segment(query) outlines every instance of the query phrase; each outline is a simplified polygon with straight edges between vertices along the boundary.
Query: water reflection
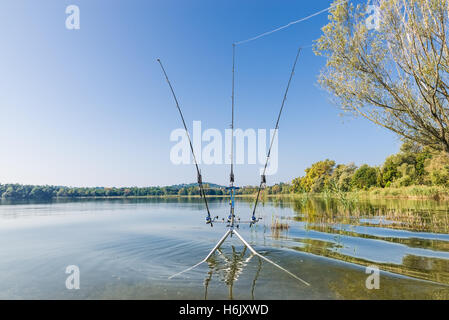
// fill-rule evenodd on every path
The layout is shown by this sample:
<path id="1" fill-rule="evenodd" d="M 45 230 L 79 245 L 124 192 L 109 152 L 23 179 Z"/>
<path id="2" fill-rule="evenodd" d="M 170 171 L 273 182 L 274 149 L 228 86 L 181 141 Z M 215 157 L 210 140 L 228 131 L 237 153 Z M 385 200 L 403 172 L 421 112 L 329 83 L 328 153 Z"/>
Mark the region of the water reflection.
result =
<path id="1" fill-rule="evenodd" d="M 449 229 L 449 202 L 406 200 L 358 200 L 350 205 L 343 204 L 337 199 L 329 199 L 311 198 L 306 201 L 297 199 L 293 201 L 293 209 L 298 213 L 297 220 L 317 224 L 330 224 L 341 223 L 383 227 L 422 232 L 448 233 Z"/>
<path id="2" fill-rule="evenodd" d="M 82 299 L 86 298 L 137 299 L 336 299 L 420 299 L 424 298 L 449 299 L 449 202 L 409 200 L 348 200 L 292 197 L 288 198 L 264 198 L 258 212 L 264 219 L 252 229 L 242 223 L 239 230 L 244 238 L 262 254 L 310 282 L 311 287 L 305 287 L 292 280 L 290 276 L 255 257 L 240 244 L 233 248 L 229 242 L 205 264 L 182 277 L 167 282 L 168 276 L 202 259 L 215 243 L 225 226 L 219 223 L 213 228 L 204 224 L 204 206 L 200 198 L 182 199 L 85 199 L 77 201 L 60 200 L 49 203 L 1 203 L 0 208 L 0 243 L 8 244 L 0 247 L 0 298 Z M 65 266 L 76 263 L 81 268 L 85 285 L 82 290 L 74 292 L 65 289 Z M 365 286 L 366 275 L 364 266 L 375 264 L 381 269 L 381 290 L 367 290 Z M 225 198 L 210 198 L 211 211 L 220 216 L 228 214 L 229 205 Z M 237 212 L 245 221 L 251 214 L 252 198 L 239 198 L 236 204 Z"/>
<path id="3" fill-rule="evenodd" d="M 359 200 L 352 202 L 349 206 L 336 199 L 309 198 L 309 199 L 296 199 L 291 204 L 296 214 L 292 219 L 302 224 L 309 235 L 305 238 L 290 234 L 291 239 L 299 244 L 295 249 L 301 251 L 366 266 L 375 263 L 383 270 L 399 274 L 440 283 L 449 284 L 449 208 L 447 202 L 407 200 Z"/>
<path id="4" fill-rule="evenodd" d="M 230 300 L 234 299 L 233 292 L 234 283 L 238 281 L 239 277 L 253 257 L 258 260 L 258 267 L 251 285 L 251 296 L 253 300 L 255 299 L 254 294 L 256 283 L 260 273 L 262 265 L 262 262 L 260 258 L 250 253 L 248 257 L 245 257 L 247 250 L 246 245 L 241 252 L 237 252 L 235 246 L 231 246 L 232 251 L 229 255 L 224 253 L 222 249 L 217 249 L 217 254 L 213 255 L 207 262 L 209 270 L 204 281 L 205 291 L 204 299 L 207 300 L 208 294 L 208 288 L 214 274 L 215 273 L 220 281 L 226 284 L 228 288 L 228 297 Z"/>

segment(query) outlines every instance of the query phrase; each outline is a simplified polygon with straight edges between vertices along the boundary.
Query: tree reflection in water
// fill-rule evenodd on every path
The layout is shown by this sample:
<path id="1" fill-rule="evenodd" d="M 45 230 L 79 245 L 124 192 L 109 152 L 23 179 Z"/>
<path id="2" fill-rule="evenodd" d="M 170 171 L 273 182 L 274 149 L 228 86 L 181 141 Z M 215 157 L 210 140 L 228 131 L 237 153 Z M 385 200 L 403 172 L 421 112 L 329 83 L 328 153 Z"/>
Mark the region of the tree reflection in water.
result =
<path id="1" fill-rule="evenodd" d="M 295 242 L 300 243 L 300 247 L 293 245 L 296 250 L 365 266 L 375 264 L 385 271 L 444 284 L 449 284 L 449 242 L 447 236 L 449 232 L 449 202 L 439 201 L 399 199 L 355 199 L 350 206 L 336 198 L 325 199 L 309 197 L 305 200 L 297 199 L 289 202 L 296 214 L 290 219 L 300 223 L 307 232 L 315 232 L 315 238 L 289 237 Z M 380 247 L 384 248 L 383 252 L 377 251 Z"/>

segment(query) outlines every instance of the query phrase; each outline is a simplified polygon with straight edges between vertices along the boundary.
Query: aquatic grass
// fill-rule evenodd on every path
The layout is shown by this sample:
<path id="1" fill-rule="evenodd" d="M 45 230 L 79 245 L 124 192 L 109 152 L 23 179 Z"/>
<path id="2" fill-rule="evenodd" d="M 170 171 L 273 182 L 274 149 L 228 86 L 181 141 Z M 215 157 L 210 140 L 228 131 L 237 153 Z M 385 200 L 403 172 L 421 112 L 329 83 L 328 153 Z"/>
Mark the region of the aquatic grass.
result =
<path id="1" fill-rule="evenodd" d="M 328 188 L 327 186 L 326 189 L 325 187 L 322 193 L 323 197 L 323 198 L 326 202 L 330 201 L 334 192 L 332 187 Z"/>
<path id="2" fill-rule="evenodd" d="M 416 185 L 404 187 L 388 187 L 382 188 L 378 187 L 374 187 L 367 190 L 362 190 L 344 191 L 332 182 L 329 187 L 325 188 L 322 192 L 318 193 L 305 193 L 307 192 L 288 194 L 278 194 L 277 197 L 291 197 L 305 200 L 311 197 L 319 197 L 326 201 L 328 201 L 333 198 L 338 199 L 340 203 L 346 207 L 348 207 L 351 202 L 356 202 L 362 198 L 372 198 L 376 199 L 380 198 L 391 199 L 416 199 L 445 200 L 449 200 L 449 188 L 441 186 Z"/>
<path id="3" fill-rule="evenodd" d="M 281 237 L 281 233 L 289 230 L 290 226 L 287 220 L 283 218 L 280 218 L 274 215 L 272 215 L 272 219 L 270 229 L 271 229 L 271 233 L 273 238 L 278 239 Z"/>
<path id="4" fill-rule="evenodd" d="M 272 217 L 271 229 L 274 230 L 284 231 L 289 229 L 290 227 L 288 221 L 285 219 L 273 216 Z"/>
<path id="5" fill-rule="evenodd" d="M 358 200 L 358 198 L 357 193 L 351 192 L 346 192 L 341 189 L 335 182 L 331 182 L 330 185 L 331 186 L 327 189 L 329 193 L 325 195 L 325 200 L 327 200 L 328 201 L 326 197 L 331 197 L 336 198 L 339 203 L 343 206 L 344 211 L 347 211 L 351 212 L 351 211 L 355 206 Z"/>
<path id="6" fill-rule="evenodd" d="M 302 206 L 305 207 L 307 204 L 309 200 L 309 194 L 306 192 L 304 192 L 300 195 L 302 196 L 300 200 Z"/>
<path id="7" fill-rule="evenodd" d="M 415 185 L 415 186 L 400 187 L 376 188 L 366 191 L 362 191 L 358 192 L 360 196 L 369 197 L 375 197 L 396 198 L 419 199 L 429 199 L 440 200 L 449 199 L 449 189 L 444 187 L 438 186 Z"/>

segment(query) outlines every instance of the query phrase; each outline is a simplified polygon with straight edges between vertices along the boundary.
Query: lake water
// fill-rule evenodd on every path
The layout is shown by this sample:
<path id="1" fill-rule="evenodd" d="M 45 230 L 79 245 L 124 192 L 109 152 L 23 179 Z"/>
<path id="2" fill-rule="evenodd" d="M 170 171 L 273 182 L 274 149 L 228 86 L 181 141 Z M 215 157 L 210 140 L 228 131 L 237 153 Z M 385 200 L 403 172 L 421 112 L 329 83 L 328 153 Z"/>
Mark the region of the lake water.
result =
<path id="1" fill-rule="evenodd" d="M 0 205 L 0 299 L 449 299 L 449 214 L 448 203 L 432 201 L 357 201 L 349 206 L 332 199 L 266 199 L 259 207 L 263 219 L 252 229 L 246 224 L 240 225 L 239 233 L 263 255 L 310 283 L 309 287 L 250 253 L 235 236 L 224 243 L 220 253 L 216 253 L 208 262 L 170 281 L 168 277 L 201 261 L 226 231 L 226 224 L 215 224 L 213 228 L 204 224 L 205 212 L 201 199 L 139 199 L 56 201 L 49 203 L 11 203 L 3 201 Z M 80 271 L 80 290 L 66 289 L 66 268 L 70 265 L 77 265 Z M 211 213 L 226 218 L 229 208 L 228 199 L 210 199 Z M 366 267 L 375 265 L 380 269 L 379 289 L 368 289 Z M 245 221 L 250 217 L 252 204 L 250 200 L 241 199 L 236 201 L 236 213 Z M 272 229 L 275 220 L 287 226 L 286 230 Z"/>

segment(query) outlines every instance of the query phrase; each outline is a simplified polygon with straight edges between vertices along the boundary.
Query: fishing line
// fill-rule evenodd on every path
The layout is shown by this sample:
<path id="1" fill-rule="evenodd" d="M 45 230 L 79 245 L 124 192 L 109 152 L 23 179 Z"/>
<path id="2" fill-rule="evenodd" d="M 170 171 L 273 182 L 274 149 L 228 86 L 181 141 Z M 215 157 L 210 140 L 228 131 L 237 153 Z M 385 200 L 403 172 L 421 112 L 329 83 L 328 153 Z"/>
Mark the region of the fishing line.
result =
<path id="1" fill-rule="evenodd" d="M 285 29 L 295 24 L 306 21 L 312 18 L 328 11 L 344 3 L 348 3 L 348 0 L 343 0 L 334 4 L 333 4 L 327 8 L 323 9 L 303 18 L 291 22 L 285 25 L 264 33 L 258 35 L 251 38 L 233 43 L 233 53 L 232 76 L 232 131 L 234 127 L 234 100 L 235 56 L 235 48 L 237 45 L 244 44 Z M 311 45 L 299 47 L 298 51 L 292 70 L 278 116 L 274 133 L 272 137 L 265 165 L 261 177 L 261 181 L 257 193 L 256 201 L 254 206 L 250 225 L 254 224 L 259 220 L 255 218 L 255 213 L 258 203 L 261 190 L 266 184 L 266 171 L 272 148 L 275 136 L 277 132 L 280 118 L 285 102 L 290 85 L 294 72 L 299 55 L 302 49 L 313 47 L 313 44 Z M 231 187 L 230 185 L 231 193 L 231 224 L 232 226 L 233 208 L 233 191 L 235 190 L 233 186 L 234 181 L 233 164 L 233 140 L 232 138 L 231 147 Z"/>
<path id="2" fill-rule="evenodd" d="M 226 188 L 230 190 L 230 212 L 228 230 L 206 257 L 196 264 L 168 278 L 171 279 L 195 268 L 206 262 L 220 247 L 227 237 L 235 234 L 252 253 L 262 259 L 288 274 L 309 287 L 310 284 L 266 257 L 258 253 L 234 228 L 234 204 L 235 190 L 239 188 L 234 186 L 234 145 L 233 141 L 234 121 L 235 95 L 235 66 L 236 46 L 242 44 L 250 42 L 276 32 L 284 29 L 292 25 L 308 20 L 337 6 L 349 0 L 343 0 L 327 8 L 310 15 L 304 18 L 291 22 L 286 25 L 245 40 L 233 43 L 232 82 L 232 120 L 231 124 L 232 136 L 231 143 L 230 188 Z M 294 62 L 281 105 L 277 119 L 275 129 L 271 141 L 257 194 L 255 203 L 252 214 L 252 218 L 250 222 L 250 226 L 260 220 L 255 218 L 255 214 L 259 199 L 261 190 L 266 183 L 266 171 L 275 137 L 279 128 L 279 123 L 296 66 L 301 51 L 304 47 L 299 47 Z M 165 71 L 160 59 L 157 59 L 167 80 L 180 115 L 187 135 L 194 160 L 198 176 L 198 182 L 200 189 L 200 193 L 204 200 L 208 214 L 206 221 L 212 225 L 213 220 L 211 218 L 207 201 L 203 188 L 201 175 L 195 155 L 193 147 L 182 112 L 172 86 Z"/>
<path id="3" fill-rule="evenodd" d="M 295 21 L 293 21 L 285 25 L 272 30 L 253 37 L 245 40 L 239 41 L 234 43 L 234 45 L 238 45 L 250 42 L 263 37 L 279 31 L 287 28 L 292 25 L 302 22 L 306 21 L 316 16 L 328 11 L 341 4 L 348 2 L 348 0 L 344 0 L 334 4 L 327 8 L 319 11 L 308 16 Z"/>
<path id="4" fill-rule="evenodd" d="M 211 216 L 209 209 L 207 200 L 202 181 L 202 176 L 198 164 L 195 154 L 191 139 L 185 122 L 183 114 L 180 107 L 176 96 L 173 88 L 165 70 L 160 59 L 157 59 L 165 76 L 167 82 L 169 86 L 174 99 L 185 130 L 193 157 L 197 173 L 197 180 L 199 187 L 200 191 L 200 195 L 204 200 L 207 211 L 206 223 L 210 223 L 213 227 Z"/>

